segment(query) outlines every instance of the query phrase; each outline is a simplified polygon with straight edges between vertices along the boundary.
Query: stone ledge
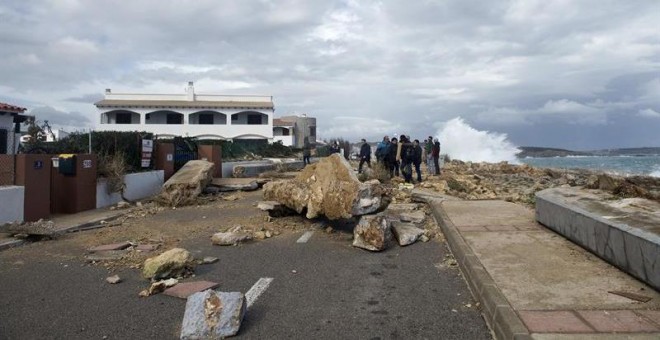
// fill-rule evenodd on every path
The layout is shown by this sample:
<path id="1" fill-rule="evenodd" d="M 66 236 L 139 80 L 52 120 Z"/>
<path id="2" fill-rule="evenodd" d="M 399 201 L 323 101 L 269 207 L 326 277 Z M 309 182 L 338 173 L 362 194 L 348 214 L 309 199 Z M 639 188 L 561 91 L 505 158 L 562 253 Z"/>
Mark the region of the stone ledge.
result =
<path id="1" fill-rule="evenodd" d="M 606 261 L 660 291 L 660 236 L 658 232 L 660 224 L 659 210 L 637 209 L 635 203 L 625 207 L 625 200 L 616 201 L 606 194 L 572 188 L 554 188 L 541 191 L 536 194 L 536 217 L 537 221 L 575 243 L 592 252 Z M 655 202 L 647 201 L 647 204 L 654 206 Z"/>

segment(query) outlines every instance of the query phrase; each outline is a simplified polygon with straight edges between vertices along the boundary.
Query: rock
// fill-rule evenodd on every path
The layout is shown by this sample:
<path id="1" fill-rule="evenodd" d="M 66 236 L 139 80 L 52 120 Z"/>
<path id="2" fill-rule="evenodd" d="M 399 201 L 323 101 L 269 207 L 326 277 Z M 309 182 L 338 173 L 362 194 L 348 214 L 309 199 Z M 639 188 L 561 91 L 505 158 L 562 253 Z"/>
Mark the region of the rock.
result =
<path id="1" fill-rule="evenodd" d="M 325 232 L 328 233 L 333 233 L 334 231 L 334 230 L 331 226 L 327 226 L 329 227 L 325 228 Z"/>
<path id="2" fill-rule="evenodd" d="M 212 239 L 212 243 L 215 245 L 236 245 L 236 244 L 251 240 L 252 236 L 249 234 L 244 232 L 240 232 L 236 231 L 237 232 L 221 232 L 213 234 Z"/>
<path id="3" fill-rule="evenodd" d="M 178 276 L 184 274 L 188 268 L 193 258 L 187 250 L 180 248 L 173 248 L 155 257 L 149 258 L 144 262 L 143 271 L 143 276 L 148 279 L 158 280 Z"/>
<path id="4" fill-rule="evenodd" d="M 267 230 L 266 232 L 265 230 L 265 234 L 266 238 L 271 238 L 273 235 L 271 231 Z"/>
<path id="5" fill-rule="evenodd" d="M 217 262 L 219 259 L 216 257 L 208 257 L 208 256 L 203 258 L 201 263 L 204 264 L 211 264 Z"/>
<path id="6" fill-rule="evenodd" d="M 266 236 L 265 232 L 262 231 L 258 231 L 254 233 L 254 238 L 258 240 L 262 240 L 266 238 Z"/>
<path id="7" fill-rule="evenodd" d="M 412 224 L 409 223 L 393 222 L 392 227 L 394 235 L 398 242 L 400 246 L 405 246 L 414 243 L 424 234 L 424 230 L 416 227 Z"/>
<path id="8" fill-rule="evenodd" d="M 130 207 L 130 203 L 129 203 L 125 201 L 119 201 L 116 206 L 118 210 L 119 209 L 124 209 Z"/>
<path id="9" fill-rule="evenodd" d="M 388 244 L 392 237 L 391 230 L 391 225 L 389 221 L 386 217 L 379 215 L 367 215 L 361 217 L 358 223 L 354 229 L 354 235 L 353 246 L 363 248 L 372 251 L 381 251 L 387 248 Z"/>
<path id="10" fill-rule="evenodd" d="M 388 205 L 387 210 L 390 211 L 411 211 L 419 209 L 420 205 L 417 203 L 395 203 L 397 204 L 392 204 Z"/>
<path id="11" fill-rule="evenodd" d="M 163 292 L 166 288 L 172 287 L 178 284 L 179 282 L 178 280 L 174 278 L 170 278 L 170 279 L 158 281 L 151 284 L 149 288 L 146 290 L 144 290 L 138 295 L 143 296 L 149 296 Z"/>
<path id="12" fill-rule="evenodd" d="M 306 211 L 306 218 L 311 219 L 324 215 L 329 219 L 334 220 L 373 213 L 380 209 L 383 204 L 383 190 L 378 181 L 360 182 L 347 161 L 336 153 L 328 157 L 323 158 L 318 162 L 308 166 L 295 178 L 291 180 L 279 180 L 264 184 L 264 199 L 269 200 L 274 200 L 299 213 Z"/>
<path id="13" fill-rule="evenodd" d="M 239 292 L 218 292 L 211 290 L 207 290 L 203 292 L 196 293 L 188 297 L 181 330 L 180 339 L 184 340 L 201 339 L 221 339 L 232 336 L 237 334 L 239 330 L 247 308 L 245 296 Z"/>
<path id="14" fill-rule="evenodd" d="M 203 189 L 212 181 L 212 176 L 214 164 L 210 162 L 201 160 L 193 160 L 188 162 L 178 171 L 164 184 L 161 192 L 158 198 L 160 202 L 173 207 L 190 204 L 194 203 L 197 197 L 201 194 Z"/>
<path id="15" fill-rule="evenodd" d="M 421 235 L 419 239 L 420 241 L 424 242 L 428 242 L 430 240 L 428 236 L 426 235 Z"/>
<path id="16" fill-rule="evenodd" d="M 111 284 L 116 284 L 121 282 L 122 281 L 121 278 L 117 275 L 113 275 L 113 276 L 108 277 L 107 276 L 106 281 Z"/>
<path id="17" fill-rule="evenodd" d="M 400 214 L 400 220 L 403 222 L 422 223 L 425 219 L 425 213 L 422 211 L 415 211 L 413 212 L 404 212 Z"/>

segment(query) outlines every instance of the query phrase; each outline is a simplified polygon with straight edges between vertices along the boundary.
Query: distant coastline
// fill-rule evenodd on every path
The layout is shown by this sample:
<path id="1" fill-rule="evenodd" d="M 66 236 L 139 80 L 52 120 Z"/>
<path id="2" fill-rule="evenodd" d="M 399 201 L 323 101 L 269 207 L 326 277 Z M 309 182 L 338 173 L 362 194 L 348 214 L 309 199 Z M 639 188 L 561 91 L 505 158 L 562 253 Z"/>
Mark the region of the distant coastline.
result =
<path id="1" fill-rule="evenodd" d="M 615 149 L 608 149 L 588 151 L 576 151 L 556 148 L 538 147 L 525 146 L 518 148 L 522 151 L 515 155 L 519 158 L 536 158 L 559 157 L 582 156 L 645 156 L 660 155 L 660 147 L 625 148 Z"/>

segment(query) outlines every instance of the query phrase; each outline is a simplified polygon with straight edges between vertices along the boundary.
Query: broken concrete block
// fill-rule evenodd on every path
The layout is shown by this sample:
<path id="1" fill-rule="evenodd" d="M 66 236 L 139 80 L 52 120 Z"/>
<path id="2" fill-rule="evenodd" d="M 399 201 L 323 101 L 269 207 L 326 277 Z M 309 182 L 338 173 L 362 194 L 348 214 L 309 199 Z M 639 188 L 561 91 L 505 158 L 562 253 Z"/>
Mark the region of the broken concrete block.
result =
<path id="1" fill-rule="evenodd" d="M 424 212 L 422 211 L 415 211 L 411 212 L 404 212 L 400 214 L 400 220 L 403 222 L 422 223 L 425 219 L 426 217 Z"/>
<path id="2" fill-rule="evenodd" d="M 184 340 L 201 339 L 220 339 L 231 336 L 236 335 L 240 328 L 246 309 L 246 303 L 245 296 L 239 292 L 216 292 L 212 290 L 206 290 L 206 291 L 193 294 L 187 300 L 181 332 L 180 339 Z"/>
<path id="3" fill-rule="evenodd" d="M 264 199 L 269 200 L 274 200 L 299 213 L 306 211 L 306 218 L 311 219 L 323 215 L 329 219 L 334 220 L 372 213 L 380 209 L 383 204 L 382 194 L 383 190 L 378 181 L 361 183 L 346 160 L 337 154 L 323 158 L 318 162 L 308 166 L 295 178 L 291 180 L 279 180 L 264 184 Z"/>
<path id="4" fill-rule="evenodd" d="M 179 282 L 176 278 L 171 278 L 166 280 L 162 280 L 152 283 L 149 288 L 144 290 L 139 293 L 139 296 L 144 297 L 160 293 L 167 289 L 167 288 L 172 287 L 178 284 Z"/>
<path id="5" fill-rule="evenodd" d="M 212 239 L 212 243 L 215 245 L 236 245 L 236 244 L 251 240 L 253 238 L 250 234 L 243 232 L 221 232 L 213 234 Z"/>
<path id="6" fill-rule="evenodd" d="M 185 205 L 194 203 L 197 197 L 201 194 L 203 189 L 212 181 L 212 176 L 214 164 L 210 162 L 201 160 L 190 160 L 164 184 L 161 192 L 157 199 L 162 203 L 173 207 Z"/>
<path id="7" fill-rule="evenodd" d="M 89 252 L 100 252 L 107 251 L 122 250 L 127 248 L 131 246 L 132 245 L 131 243 L 126 241 L 126 242 L 117 243 L 104 245 L 96 246 L 88 249 Z"/>
<path id="8" fill-rule="evenodd" d="M 196 281 L 194 282 L 188 282 L 180 283 L 170 288 L 166 289 L 162 294 L 166 295 L 186 299 L 191 295 L 195 293 L 215 288 L 219 286 L 219 284 L 215 282 L 205 281 Z"/>
<path id="9" fill-rule="evenodd" d="M 121 282 L 121 278 L 117 275 L 112 275 L 114 276 L 107 277 L 106 280 L 108 283 L 112 284 L 116 284 Z"/>
<path id="10" fill-rule="evenodd" d="M 409 223 L 393 222 L 392 224 L 392 228 L 394 235 L 398 242 L 400 246 L 405 246 L 414 243 L 424 234 L 424 230 L 416 227 L 414 224 Z"/>
<path id="11" fill-rule="evenodd" d="M 173 248 L 155 257 L 149 258 L 145 260 L 143 270 L 143 276 L 148 279 L 153 279 L 155 280 L 168 278 L 182 275 L 186 270 L 193 258 L 191 254 L 187 250 L 180 248 Z"/>
<path id="12" fill-rule="evenodd" d="M 381 251 L 387 248 L 388 244 L 392 237 L 391 230 L 391 224 L 386 217 L 379 215 L 367 215 L 361 217 L 358 224 L 354 229 L 354 235 L 353 246 L 363 248 L 372 251 Z"/>

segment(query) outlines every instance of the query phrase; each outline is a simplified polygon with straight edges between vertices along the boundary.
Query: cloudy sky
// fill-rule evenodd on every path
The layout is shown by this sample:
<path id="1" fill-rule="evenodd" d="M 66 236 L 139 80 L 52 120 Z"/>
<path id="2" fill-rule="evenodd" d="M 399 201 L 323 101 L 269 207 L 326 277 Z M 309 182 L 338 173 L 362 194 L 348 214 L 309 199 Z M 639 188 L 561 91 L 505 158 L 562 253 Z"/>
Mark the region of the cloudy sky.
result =
<path id="1" fill-rule="evenodd" d="M 506 133 L 513 144 L 585 149 L 617 147 L 660 146 L 660 1 L 560 0 L 480 1 L 457 0 L 381 1 L 225 0 L 167 1 L 0 0 L 0 100 L 26 107 L 41 120 L 48 119 L 53 126 L 73 130 L 95 125 L 99 117 L 92 103 L 101 98 L 105 87 L 117 92 L 183 93 L 187 81 L 194 81 L 197 93 L 273 94 L 277 116 L 302 112 L 317 117 L 320 138 L 379 139 L 385 134 L 408 133 L 420 138 L 439 132 L 445 122 L 457 116 L 476 129 Z"/>

